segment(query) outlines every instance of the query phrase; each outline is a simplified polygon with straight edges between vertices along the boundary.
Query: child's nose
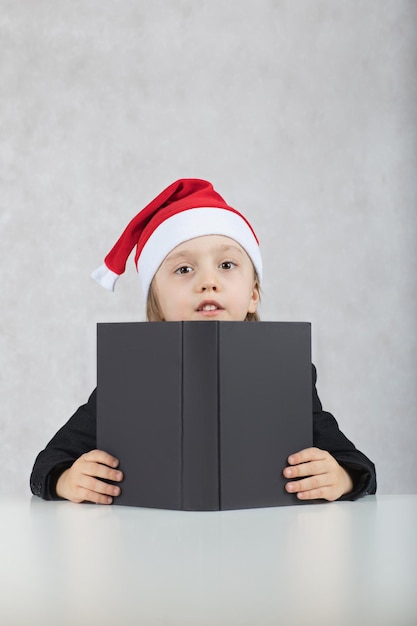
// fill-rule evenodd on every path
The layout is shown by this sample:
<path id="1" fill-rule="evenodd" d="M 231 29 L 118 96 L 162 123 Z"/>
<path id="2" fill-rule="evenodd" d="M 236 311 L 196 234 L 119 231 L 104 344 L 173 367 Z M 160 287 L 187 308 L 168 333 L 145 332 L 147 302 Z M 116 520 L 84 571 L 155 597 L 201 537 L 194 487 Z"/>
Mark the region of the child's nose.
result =
<path id="1" fill-rule="evenodd" d="M 203 291 L 209 290 L 216 291 L 217 291 L 217 287 L 215 283 L 208 283 L 210 284 L 203 285 L 202 290 Z"/>
<path id="2" fill-rule="evenodd" d="M 219 285 L 217 280 L 212 276 L 207 276 L 202 279 L 201 284 L 201 291 L 205 292 L 206 291 L 218 291 L 219 289 Z"/>

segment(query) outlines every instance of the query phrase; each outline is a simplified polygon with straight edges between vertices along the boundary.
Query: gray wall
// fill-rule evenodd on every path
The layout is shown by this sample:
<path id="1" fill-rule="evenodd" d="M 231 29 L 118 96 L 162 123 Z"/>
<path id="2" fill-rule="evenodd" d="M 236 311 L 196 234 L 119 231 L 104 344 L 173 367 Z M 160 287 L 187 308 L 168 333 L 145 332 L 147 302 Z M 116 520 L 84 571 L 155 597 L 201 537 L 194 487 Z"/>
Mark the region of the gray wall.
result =
<path id="1" fill-rule="evenodd" d="M 293 0 L 160 0 L 115 2 L 110 0 L 0 0 L 1 112 L 0 181 L 1 275 L 0 378 L 1 493 L 28 493 L 28 479 L 34 457 L 95 386 L 95 322 L 143 319 L 143 303 L 132 261 L 114 296 L 103 291 L 88 278 L 132 216 L 169 183 L 180 177 L 208 177 L 230 203 L 249 215 L 260 237 L 266 267 L 262 311 L 263 319 L 308 320 L 313 323 L 313 356 L 319 372 L 318 389 L 325 408 L 333 412 L 347 435 L 377 463 L 380 493 L 417 492 L 416 452 L 416 334 L 417 306 L 416 271 L 417 145 L 416 104 L 417 2 L 401 0 Z"/>

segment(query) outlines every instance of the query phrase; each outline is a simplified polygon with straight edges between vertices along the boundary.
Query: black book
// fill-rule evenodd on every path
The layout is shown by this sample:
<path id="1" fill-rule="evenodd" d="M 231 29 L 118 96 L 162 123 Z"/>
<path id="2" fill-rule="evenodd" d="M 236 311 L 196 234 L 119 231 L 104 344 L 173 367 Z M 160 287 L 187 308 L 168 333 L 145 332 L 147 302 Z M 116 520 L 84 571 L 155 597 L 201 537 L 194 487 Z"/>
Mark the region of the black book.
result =
<path id="1" fill-rule="evenodd" d="M 265 507 L 300 503 L 295 495 L 285 492 L 282 471 L 290 454 L 312 445 L 312 395 L 311 328 L 308 322 L 233 322 L 184 322 L 98 323 L 97 406 L 97 447 L 117 456 L 125 476 L 120 496 L 115 499 L 116 504 L 184 510 L 211 510 Z"/>

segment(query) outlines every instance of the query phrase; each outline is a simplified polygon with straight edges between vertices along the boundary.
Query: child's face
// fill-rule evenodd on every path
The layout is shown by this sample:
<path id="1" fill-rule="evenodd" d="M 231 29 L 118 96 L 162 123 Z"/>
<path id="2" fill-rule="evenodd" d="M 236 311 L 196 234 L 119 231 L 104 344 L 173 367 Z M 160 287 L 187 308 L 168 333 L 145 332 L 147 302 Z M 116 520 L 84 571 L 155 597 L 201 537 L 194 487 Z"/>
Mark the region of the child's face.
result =
<path id="1" fill-rule="evenodd" d="M 165 321 L 215 320 L 243 321 L 248 313 L 255 313 L 259 300 L 259 293 L 255 283 L 255 272 L 251 261 L 244 249 L 233 239 L 218 235 L 212 235 L 194 238 L 179 245 L 167 255 L 155 275 L 153 284 Z"/>

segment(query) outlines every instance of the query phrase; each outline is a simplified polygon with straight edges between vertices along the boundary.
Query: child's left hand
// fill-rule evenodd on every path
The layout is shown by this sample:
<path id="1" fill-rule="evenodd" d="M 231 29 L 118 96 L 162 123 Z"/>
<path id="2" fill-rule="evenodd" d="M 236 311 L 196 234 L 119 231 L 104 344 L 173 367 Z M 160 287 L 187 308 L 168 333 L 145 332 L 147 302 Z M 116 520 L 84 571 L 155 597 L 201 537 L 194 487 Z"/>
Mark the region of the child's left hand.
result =
<path id="1" fill-rule="evenodd" d="M 286 490 L 291 493 L 295 493 L 299 499 L 307 500 L 314 499 L 325 499 L 329 501 L 334 501 L 343 495 L 353 490 L 353 483 L 349 474 L 336 460 L 329 452 L 313 447 L 305 449 L 291 455 L 288 459 L 289 466 L 284 469 L 283 473 L 286 478 L 294 479 L 296 478 L 301 480 L 291 481 L 286 484 Z"/>

